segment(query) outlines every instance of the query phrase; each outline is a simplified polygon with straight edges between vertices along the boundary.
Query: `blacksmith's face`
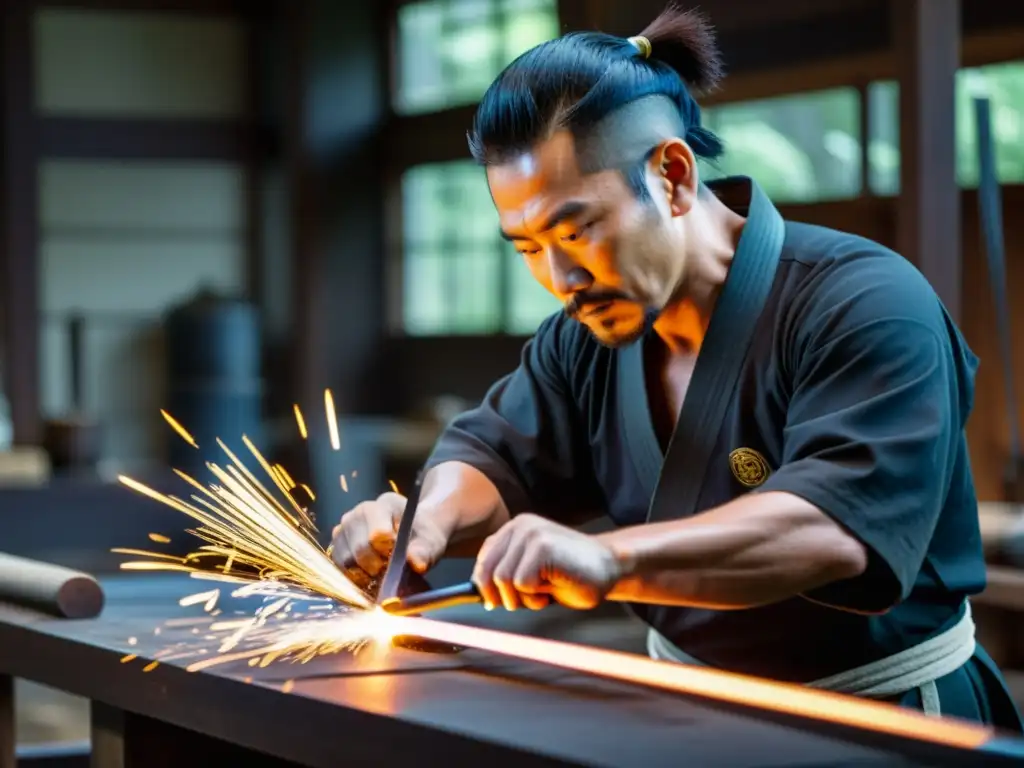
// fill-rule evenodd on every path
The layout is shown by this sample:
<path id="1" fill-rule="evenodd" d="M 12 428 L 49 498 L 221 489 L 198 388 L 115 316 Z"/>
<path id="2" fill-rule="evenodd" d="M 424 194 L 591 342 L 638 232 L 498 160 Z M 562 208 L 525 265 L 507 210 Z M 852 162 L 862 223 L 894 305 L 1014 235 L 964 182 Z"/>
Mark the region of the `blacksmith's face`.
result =
<path id="1" fill-rule="evenodd" d="M 673 139 L 658 147 L 646 166 L 646 181 L 651 199 L 639 200 L 618 169 L 581 174 L 572 133 L 562 130 L 514 160 L 487 168 L 487 177 L 504 236 L 513 243 L 535 278 L 565 305 L 566 312 L 588 327 L 597 340 L 611 348 L 630 344 L 643 333 L 648 315 L 662 311 L 674 297 L 685 267 L 686 237 L 681 215 L 691 208 L 690 191 L 696 195 L 696 174 L 691 170 L 692 155 L 682 142 Z"/>

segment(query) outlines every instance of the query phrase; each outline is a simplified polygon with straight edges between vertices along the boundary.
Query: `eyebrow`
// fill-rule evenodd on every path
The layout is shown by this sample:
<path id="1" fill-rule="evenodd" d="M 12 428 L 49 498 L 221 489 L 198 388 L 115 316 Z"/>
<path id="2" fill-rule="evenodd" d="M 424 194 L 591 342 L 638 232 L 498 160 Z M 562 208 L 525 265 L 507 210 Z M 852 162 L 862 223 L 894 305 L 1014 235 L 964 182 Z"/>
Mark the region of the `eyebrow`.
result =
<path id="1" fill-rule="evenodd" d="M 560 206 L 552 213 L 547 218 L 539 230 L 541 232 L 546 232 L 554 228 L 565 221 L 577 218 L 589 210 L 590 206 L 584 202 L 578 201 L 568 201 Z M 501 237 L 508 241 L 529 239 L 523 235 L 510 234 L 502 229 L 500 232 Z"/>

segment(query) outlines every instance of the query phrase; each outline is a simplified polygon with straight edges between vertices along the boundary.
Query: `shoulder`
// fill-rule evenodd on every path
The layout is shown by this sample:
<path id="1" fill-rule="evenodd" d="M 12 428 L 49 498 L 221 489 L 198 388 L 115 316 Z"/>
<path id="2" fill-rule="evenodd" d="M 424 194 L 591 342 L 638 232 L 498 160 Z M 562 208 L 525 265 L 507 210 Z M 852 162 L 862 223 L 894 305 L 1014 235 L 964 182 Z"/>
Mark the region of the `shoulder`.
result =
<path id="1" fill-rule="evenodd" d="M 843 333 L 880 324 L 898 325 L 943 339 L 956 332 L 940 300 L 924 276 L 907 260 L 890 249 L 865 238 L 817 226 L 788 223 L 782 259 L 786 295 L 783 301 L 790 330 L 808 341 L 815 339 L 820 343 Z"/>

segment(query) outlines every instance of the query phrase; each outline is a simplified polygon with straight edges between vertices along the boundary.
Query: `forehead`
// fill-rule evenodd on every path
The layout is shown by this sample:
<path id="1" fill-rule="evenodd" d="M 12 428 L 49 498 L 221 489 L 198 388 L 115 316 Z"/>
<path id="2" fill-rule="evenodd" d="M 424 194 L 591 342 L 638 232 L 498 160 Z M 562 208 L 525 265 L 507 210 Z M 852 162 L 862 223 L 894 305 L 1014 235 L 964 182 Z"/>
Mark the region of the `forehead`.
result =
<path id="1" fill-rule="evenodd" d="M 490 190 L 504 229 L 515 229 L 543 214 L 549 209 L 570 198 L 585 203 L 606 200 L 617 191 L 613 179 L 617 174 L 606 172 L 582 174 L 577 156 L 575 139 L 570 131 L 559 131 L 527 152 L 507 162 L 489 167 L 487 173 Z"/>

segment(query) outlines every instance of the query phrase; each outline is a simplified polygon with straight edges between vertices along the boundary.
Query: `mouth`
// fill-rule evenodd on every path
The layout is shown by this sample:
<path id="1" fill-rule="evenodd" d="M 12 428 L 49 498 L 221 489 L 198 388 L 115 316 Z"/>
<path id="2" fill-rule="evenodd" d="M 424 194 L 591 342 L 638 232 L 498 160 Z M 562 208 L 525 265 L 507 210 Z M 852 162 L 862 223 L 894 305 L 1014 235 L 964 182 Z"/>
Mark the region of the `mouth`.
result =
<path id="1" fill-rule="evenodd" d="M 607 301 L 596 305 L 583 313 L 583 317 L 599 317 L 607 312 L 613 305 L 615 301 Z"/>

